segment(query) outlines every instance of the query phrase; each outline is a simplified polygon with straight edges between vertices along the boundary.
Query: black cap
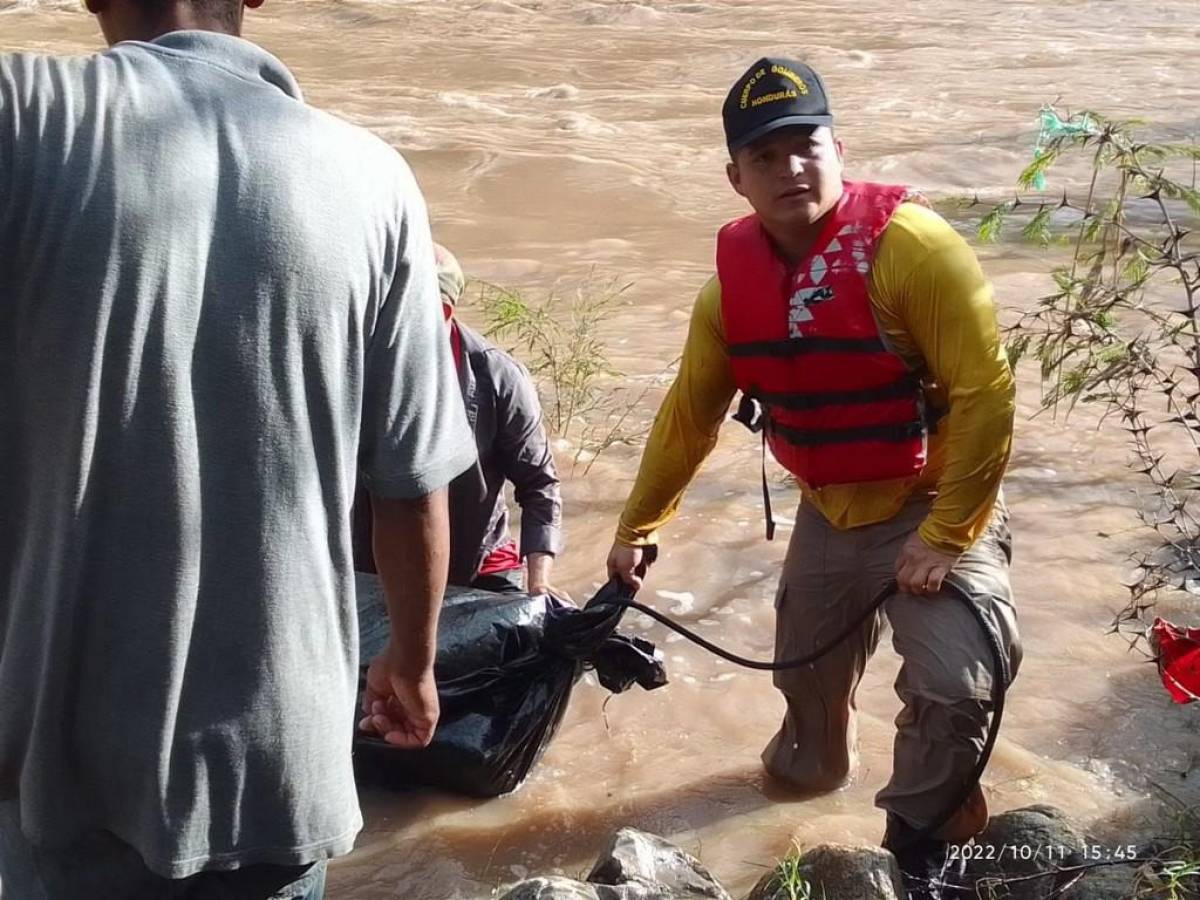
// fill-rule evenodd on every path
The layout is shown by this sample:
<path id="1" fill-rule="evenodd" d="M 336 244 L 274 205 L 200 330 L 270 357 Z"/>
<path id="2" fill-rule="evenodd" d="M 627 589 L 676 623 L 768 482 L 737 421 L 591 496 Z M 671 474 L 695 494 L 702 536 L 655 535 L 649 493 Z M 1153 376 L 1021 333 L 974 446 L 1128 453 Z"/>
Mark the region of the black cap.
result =
<path id="1" fill-rule="evenodd" d="M 825 87 L 819 75 L 805 64 L 784 58 L 762 58 L 740 77 L 727 96 L 722 112 L 727 145 L 731 154 L 760 137 L 778 128 L 795 125 L 826 126 L 832 125 L 833 120 Z"/>

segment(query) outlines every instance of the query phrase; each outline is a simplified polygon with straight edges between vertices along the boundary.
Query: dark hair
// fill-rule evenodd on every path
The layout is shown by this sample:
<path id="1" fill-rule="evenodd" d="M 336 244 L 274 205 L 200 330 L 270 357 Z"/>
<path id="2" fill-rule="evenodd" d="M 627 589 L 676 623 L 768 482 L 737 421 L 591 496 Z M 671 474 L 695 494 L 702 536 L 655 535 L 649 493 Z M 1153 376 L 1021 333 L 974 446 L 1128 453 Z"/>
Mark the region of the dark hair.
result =
<path id="1" fill-rule="evenodd" d="M 242 4 L 242 0 L 187 0 L 200 13 L 232 29 L 237 23 L 237 12 Z M 138 0 L 139 5 L 150 16 L 161 14 L 174 0 Z"/>

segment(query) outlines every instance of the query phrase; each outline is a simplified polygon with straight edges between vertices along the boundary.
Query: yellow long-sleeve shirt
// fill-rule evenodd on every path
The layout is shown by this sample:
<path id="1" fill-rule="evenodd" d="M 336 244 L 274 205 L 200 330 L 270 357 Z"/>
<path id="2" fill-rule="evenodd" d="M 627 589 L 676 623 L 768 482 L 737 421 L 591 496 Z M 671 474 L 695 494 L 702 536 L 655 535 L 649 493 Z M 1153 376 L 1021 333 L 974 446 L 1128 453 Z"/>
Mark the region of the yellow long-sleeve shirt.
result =
<path id="1" fill-rule="evenodd" d="M 816 490 L 801 485 L 803 501 L 814 504 L 835 528 L 845 529 L 883 521 L 896 514 L 910 495 L 937 491 L 931 512 L 919 530 L 923 540 L 934 549 L 957 554 L 969 548 L 986 527 L 1010 453 L 1015 402 L 1014 382 L 997 328 L 992 291 L 971 248 L 939 215 L 923 206 L 905 202 L 897 210 L 880 239 L 869 280 L 869 298 L 886 343 L 913 367 L 924 366 L 936 384 L 931 400 L 949 410 L 930 439 L 928 463 L 921 476 L 900 480 L 827 486 Z M 714 277 L 702 288 L 694 307 L 680 370 L 656 417 L 635 484 L 620 519 L 617 540 L 630 545 L 654 543 L 656 532 L 676 514 L 683 492 L 715 445 L 735 391 L 722 319 L 720 282 Z"/>

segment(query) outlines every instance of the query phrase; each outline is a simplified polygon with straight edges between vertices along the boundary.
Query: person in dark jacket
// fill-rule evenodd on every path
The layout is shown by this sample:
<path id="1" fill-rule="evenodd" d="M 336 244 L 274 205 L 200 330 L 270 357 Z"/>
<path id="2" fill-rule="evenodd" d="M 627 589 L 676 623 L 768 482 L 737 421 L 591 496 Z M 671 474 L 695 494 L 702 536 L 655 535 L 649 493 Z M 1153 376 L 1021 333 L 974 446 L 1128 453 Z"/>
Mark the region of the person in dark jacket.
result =
<path id="1" fill-rule="evenodd" d="M 494 591 L 565 594 L 551 585 L 554 559 L 562 548 L 562 506 L 559 482 L 535 386 L 528 372 L 518 361 L 457 319 L 454 311 L 465 289 L 465 276 L 453 253 L 435 244 L 439 284 L 448 334 L 457 366 L 462 397 L 478 451 L 478 463 L 450 483 L 451 548 L 448 583 Z M 369 498 L 359 492 L 356 513 L 356 568 L 374 571 L 371 555 Z M 513 496 L 521 511 L 520 542 L 511 537 L 504 488 L 506 482 L 513 484 Z"/>

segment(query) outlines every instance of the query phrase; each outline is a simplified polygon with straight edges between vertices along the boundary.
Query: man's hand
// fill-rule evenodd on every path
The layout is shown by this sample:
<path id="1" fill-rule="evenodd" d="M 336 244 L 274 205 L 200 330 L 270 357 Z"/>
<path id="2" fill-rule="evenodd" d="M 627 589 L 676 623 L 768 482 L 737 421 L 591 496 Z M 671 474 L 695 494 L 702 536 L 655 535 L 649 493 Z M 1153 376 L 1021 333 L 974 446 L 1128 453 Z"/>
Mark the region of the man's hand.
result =
<path id="1" fill-rule="evenodd" d="M 555 587 L 551 582 L 550 578 L 554 557 L 550 553 L 535 552 L 529 554 L 526 560 L 527 568 L 527 593 L 532 595 L 543 594 L 548 594 L 568 602 L 573 602 L 569 594 Z"/>
<path id="2" fill-rule="evenodd" d="M 642 578 L 638 570 L 643 566 L 644 554 L 644 548 L 628 546 L 618 541 L 613 544 L 607 559 L 607 569 L 609 577 L 616 576 L 625 583 L 636 589 L 640 589 L 642 585 Z"/>
<path id="3" fill-rule="evenodd" d="M 362 728 L 380 734 L 389 744 L 415 749 L 429 744 L 440 712 L 433 672 L 437 646 L 437 626 L 446 583 L 449 549 L 449 526 L 446 488 L 442 488 L 420 498 L 388 499 L 372 496 L 374 555 L 387 600 L 391 636 L 384 652 L 369 665 L 364 695 Z"/>
<path id="4" fill-rule="evenodd" d="M 364 715 L 358 726 L 364 731 L 374 731 L 388 743 L 407 749 L 416 749 L 426 746 L 431 742 L 439 715 L 439 703 L 432 666 L 415 673 L 406 670 L 401 651 L 390 642 L 388 647 L 369 664 L 361 709 Z"/>
<path id="5" fill-rule="evenodd" d="M 896 566 L 897 581 L 901 591 L 916 596 L 933 596 L 940 590 L 944 580 L 958 560 L 959 556 L 944 553 L 931 548 L 920 538 L 919 533 L 914 531 L 905 542 L 897 559 Z"/>

